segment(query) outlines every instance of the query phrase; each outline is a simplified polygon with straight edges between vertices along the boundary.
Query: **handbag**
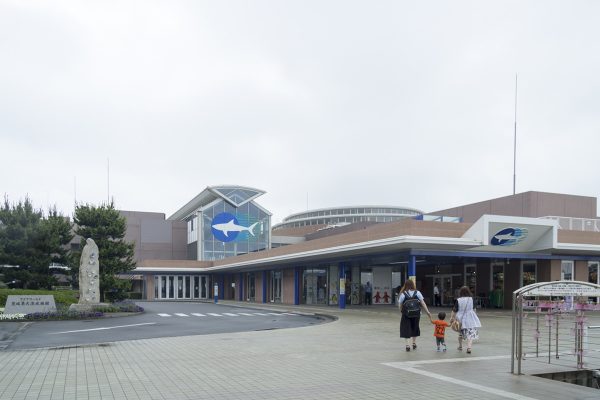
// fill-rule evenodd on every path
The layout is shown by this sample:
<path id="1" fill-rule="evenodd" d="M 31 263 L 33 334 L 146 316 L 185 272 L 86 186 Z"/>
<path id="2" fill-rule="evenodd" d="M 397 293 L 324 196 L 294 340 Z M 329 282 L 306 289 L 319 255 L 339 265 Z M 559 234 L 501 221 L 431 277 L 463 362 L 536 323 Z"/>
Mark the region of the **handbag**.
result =
<path id="1" fill-rule="evenodd" d="M 460 332 L 461 330 L 462 325 L 460 321 L 456 319 L 452 322 L 451 327 L 451 329 L 456 332 Z"/>
<path id="2" fill-rule="evenodd" d="M 460 321 L 459 320 L 455 318 L 452 322 L 451 325 L 451 329 L 456 332 L 459 333 L 461 332 L 462 326 L 462 318 L 464 318 L 464 312 Z M 458 312 L 458 302 L 457 304 L 457 314 Z"/>

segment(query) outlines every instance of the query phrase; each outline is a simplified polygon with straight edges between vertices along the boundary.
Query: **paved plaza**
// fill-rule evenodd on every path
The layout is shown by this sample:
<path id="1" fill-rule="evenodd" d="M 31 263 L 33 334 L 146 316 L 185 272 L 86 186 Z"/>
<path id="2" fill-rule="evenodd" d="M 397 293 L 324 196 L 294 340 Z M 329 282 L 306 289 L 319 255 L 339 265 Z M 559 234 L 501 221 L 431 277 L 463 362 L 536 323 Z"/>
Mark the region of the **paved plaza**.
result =
<path id="1" fill-rule="evenodd" d="M 599 399 L 599 390 L 526 375 L 516 376 L 510 374 L 510 340 L 511 318 L 507 311 L 480 311 L 480 317 L 484 327 L 471 355 L 456 350 L 456 333 L 447 332 L 448 353 L 436 353 L 432 327 L 426 319 L 421 320 L 422 335 L 416 351 L 406 352 L 399 336 L 399 316 L 396 307 L 376 306 L 341 310 L 331 307 L 286 306 L 263 306 L 272 310 L 328 314 L 337 318 L 334 322 L 300 328 L 124 341 L 79 347 L 14 351 L 8 350 L 0 351 L 0 399 L 257 399 L 462 399 L 467 398 L 490 399 Z M 243 303 L 224 302 L 229 306 Z"/>

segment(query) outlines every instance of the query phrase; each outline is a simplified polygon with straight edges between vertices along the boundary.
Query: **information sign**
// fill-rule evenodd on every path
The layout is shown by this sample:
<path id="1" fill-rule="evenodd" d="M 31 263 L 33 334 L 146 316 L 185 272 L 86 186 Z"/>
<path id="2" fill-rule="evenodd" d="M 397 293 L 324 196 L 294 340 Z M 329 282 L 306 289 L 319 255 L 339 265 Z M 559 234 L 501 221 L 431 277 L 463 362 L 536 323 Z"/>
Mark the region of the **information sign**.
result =
<path id="1" fill-rule="evenodd" d="M 582 296 L 595 297 L 600 296 L 600 288 L 581 284 L 576 282 L 569 283 L 565 282 L 557 282 L 533 288 L 531 290 L 521 293 L 525 296 Z"/>

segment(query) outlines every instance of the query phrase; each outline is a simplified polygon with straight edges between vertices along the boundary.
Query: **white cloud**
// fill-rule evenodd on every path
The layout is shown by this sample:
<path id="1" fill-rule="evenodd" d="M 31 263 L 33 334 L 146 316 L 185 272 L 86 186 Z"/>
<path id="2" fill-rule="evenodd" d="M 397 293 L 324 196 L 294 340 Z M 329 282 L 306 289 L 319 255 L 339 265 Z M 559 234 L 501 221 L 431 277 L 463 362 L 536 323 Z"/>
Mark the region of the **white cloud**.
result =
<path id="1" fill-rule="evenodd" d="M 600 6 L 588 1 L 571 4 L 556 1 L 472 2 L 291 2 L 267 1 L 248 2 L 130 1 L 83 2 L 1 1 L 0 6 L 0 146 L 5 167 L 0 170 L 1 190 L 15 200 L 28 194 L 40 207 L 54 203 L 70 214 L 77 180 L 77 199 L 98 204 L 107 198 L 107 157 L 111 162 L 110 191 L 120 208 L 171 213 L 208 185 L 231 183 L 261 188 L 269 192 L 258 201 L 273 212 L 275 221 L 307 207 L 312 208 L 366 203 L 402 205 L 431 211 L 512 193 L 514 74 L 519 73 L 517 191 L 538 190 L 598 196 L 597 154 L 600 140 L 598 120 L 600 52 L 596 19 Z"/>

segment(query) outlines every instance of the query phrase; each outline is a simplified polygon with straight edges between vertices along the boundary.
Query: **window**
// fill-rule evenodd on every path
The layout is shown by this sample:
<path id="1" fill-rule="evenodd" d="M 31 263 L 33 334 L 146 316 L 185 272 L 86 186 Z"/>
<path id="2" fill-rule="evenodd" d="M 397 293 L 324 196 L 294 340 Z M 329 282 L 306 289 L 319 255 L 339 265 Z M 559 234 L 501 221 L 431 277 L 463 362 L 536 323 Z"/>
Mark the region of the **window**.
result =
<path id="1" fill-rule="evenodd" d="M 220 201 L 209 206 L 203 210 L 202 219 L 198 224 L 196 231 L 200 230 L 201 234 L 199 238 L 202 242 L 203 251 L 199 260 L 217 260 L 258 250 L 267 248 L 270 238 L 270 216 L 250 201 L 236 208 L 224 201 Z M 240 231 L 233 240 L 224 242 L 214 235 L 212 225 L 212 221 L 214 217 L 222 212 L 226 212 L 236 216 L 238 224 L 244 227 L 254 226 L 252 234 L 247 231 Z M 303 225 L 304 222 L 294 222 L 289 225 L 294 226 Z"/>
<path id="2" fill-rule="evenodd" d="M 521 264 L 521 287 L 529 285 L 537 282 L 536 269 L 536 262 L 528 261 L 523 261 Z"/>
<path id="3" fill-rule="evenodd" d="M 599 272 L 600 262 L 596 261 L 592 261 L 594 262 L 588 262 L 588 282 L 591 283 L 596 284 L 600 284 Z"/>
<path id="4" fill-rule="evenodd" d="M 591 283 L 596 284 L 600 284 L 600 275 L 599 277 L 600 262 L 596 261 L 591 261 L 593 262 L 588 262 L 588 282 Z M 591 298 L 594 302 L 598 303 L 599 299 L 598 297 L 594 297 L 596 298 Z"/>
<path id="5" fill-rule="evenodd" d="M 561 263 L 561 280 L 573 280 L 574 278 L 573 269 L 574 271 L 574 261 L 568 260 L 563 260 Z"/>

